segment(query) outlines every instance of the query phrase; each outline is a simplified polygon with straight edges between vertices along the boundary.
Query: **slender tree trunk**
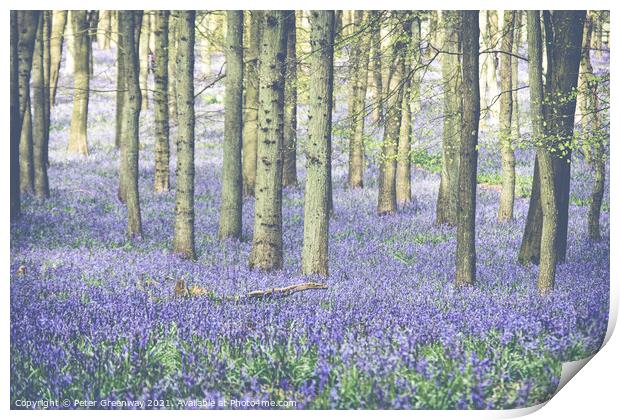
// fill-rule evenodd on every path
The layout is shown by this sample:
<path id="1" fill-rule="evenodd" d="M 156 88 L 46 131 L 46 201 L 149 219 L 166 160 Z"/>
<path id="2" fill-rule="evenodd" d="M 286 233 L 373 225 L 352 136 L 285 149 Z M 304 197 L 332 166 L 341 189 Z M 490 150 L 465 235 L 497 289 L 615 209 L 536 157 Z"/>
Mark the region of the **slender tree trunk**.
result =
<path id="1" fill-rule="evenodd" d="M 178 108 L 177 161 L 177 177 L 175 219 L 174 251 L 189 259 L 196 258 L 194 239 L 194 177 L 195 173 L 194 156 L 194 146 L 195 142 L 194 131 L 195 124 L 194 105 L 194 77 L 195 11 L 179 11 L 178 15 L 176 29 L 177 42 L 176 57 Z"/>
<path id="2" fill-rule="evenodd" d="M 459 60 L 459 37 L 460 17 L 458 11 L 442 11 L 442 18 L 444 25 L 444 44 L 443 48 L 445 52 L 441 57 L 444 99 L 443 143 L 442 148 L 442 164 L 439 189 L 436 210 L 436 223 L 455 226 L 457 218 L 457 207 L 459 164 L 459 144 L 461 133 L 461 120 L 462 104 L 461 100 L 462 78 Z"/>
<path id="3" fill-rule="evenodd" d="M 371 27 L 370 41 L 372 52 L 372 64 L 373 84 L 374 88 L 373 97 L 374 104 L 373 109 L 373 121 L 378 125 L 382 123 L 384 118 L 382 71 L 381 34 L 381 24 L 382 12 L 378 11 L 370 11 Z"/>
<path id="4" fill-rule="evenodd" d="M 393 42 L 392 53 L 393 64 L 388 78 L 387 91 L 391 93 L 388 101 L 386 113 L 386 124 L 383 139 L 379 170 L 379 185 L 377 212 L 380 216 L 397 212 L 396 193 L 396 175 L 398 144 L 399 139 L 404 88 L 402 83 L 405 70 L 405 59 L 408 43 L 397 37 Z M 411 21 L 403 19 L 400 31 L 407 33 L 411 33 Z"/>
<path id="5" fill-rule="evenodd" d="M 476 212 L 477 162 L 478 154 L 477 150 L 480 109 L 479 68 L 479 11 L 461 11 L 462 21 L 463 65 L 463 126 L 461 132 L 460 163 L 458 181 L 457 243 L 456 256 L 456 285 L 473 285 L 476 279 L 475 216 Z"/>
<path id="6" fill-rule="evenodd" d="M 99 10 L 92 10 L 87 13 L 87 19 L 89 28 L 88 33 L 88 43 L 87 43 L 89 62 L 89 77 L 92 78 L 94 74 L 94 65 L 93 44 L 93 40 L 96 40 L 97 36 L 97 32 L 99 17 Z"/>
<path id="7" fill-rule="evenodd" d="M 412 133 L 412 111 L 411 107 L 415 94 L 412 94 L 412 88 L 419 90 L 419 86 L 413 87 L 418 84 L 416 76 L 410 76 L 414 63 L 416 66 L 420 56 L 420 50 L 419 46 L 420 38 L 420 22 L 418 17 L 412 18 L 412 27 L 411 34 L 406 34 L 411 37 L 410 46 L 405 63 L 405 73 L 407 76 L 404 86 L 404 91 L 402 107 L 402 115 L 398 148 L 398 154 L 396 176 L 396 198 L 398 204 L 410 202 L 412 198 L 411 191 L 411 162 L 410 157 Z"/>
<path id="8" fill-rule="evenodd" d="M 111 17 L 112 11 L 107 10 L 100 11 L 98 24 L 97 31 L 97 43 L 100 49 L 106 50 L 110 48 L 111 24 Z"/>
<path id="9" fill-rule="evenodd" d="M 328 276 L 328 248 L 329 214 L 328 190 L 329 182 L 332 117 L 333 59 L 333 48 L 335 15 L 333 11 L 311 11 L 310 18 L 311 27 L 310 42 L 313 53 L 311 58 L 310 83 L 309 137 L 306 149 L 307 165 L 307 177 L 305 189 L 304 216 L 304 234 L 302 254 L 302 273 L 306 275 L 315 274 L 322 276 Z"/>
<path id="10" fill-rule="evenodd" d="M 117 31 L 116 68 L 116 95 L 115 138 L 115 146 L 118 150 L 121 146 L 122 124 L 124 112 L 124 103 L 126 92 L 126 88 L 124 79 L 125 75 L 123 52 L 123 48 L 121 47 L 122 39 L 120 23 L 120 19 L 117 19 Z M 121 190 L 119 188 L 119 198 L 124 202 L 124 195 L 120 194 Z M 119 186 L 123 184 L 121 179 Z"/>
<path id="11" fill-rule="evenodd" d="M 280 269 L 283 264 L 282 233 L 282 160 L 284 97 L 284 78 L 286 47 L 286 39 L 283 22 L 284 11 L 265 11 L 262 18 L 263 32 L 259 62 L 259 73 L 260 77 L 258 117 L 259 125 L 257 152 L 257 167 L 256 171 L 254 232 L 252 249 L 250 255 L 250 267 L 265 270 Z"/>
<path id="12" fill-rule="evenodd" d="M 518 142 L 521 137 L 521 132 L 519 112 L 519 90 L 517 90 L 519 87 L 518 77 L 519 59 L 513 56 L 511 59 L 512 75 L 512 86 L 513 90 L 512 95 L 512 107 L 511 130 L 513 140 Z M 513 13 L 515 13 L 514 34 L 512 52 L 515 56 L 519 56 L 519 47 L 521 43 L 523 21 L 522 17 L 523 15 L 523 11 L 518 10 Z"/>
<path id="13" fill-rule="evenodd" d="M 289 10 L 285 12 L 285 29 L 287 37 L 286 55 L 287 54 L 285 85 L 284 131 L 283 158 L 283 187 L 297 185 L 296 155 L 297 133 L 297 86 L 298 82 L 297 77 L 296 34 L 296 14 L 294 10 Z"/>
<path id="14" fill-rule="evenodd" d="M 34 191 L 33 157 L 32 124 L 31 119 L 30 86 L 31 73 L 33 62 L 34 48 L 40 12 L 22 11 L 18 11 L 17 19 L 18 35 L 18 73 L 19 101 L 21 121 L 20 128 L 19 153 L 19 180 L 18 184 L 22 193 Z"/>
<path id="15" fill-rule="evenodd" d="M 540 267 L 537 285 L 540 293 L 545 294 L 554 287 L 557 255 L 555 244 L 557 225 L 557 204 L 555 194 L 553 164 L 549 144 L 546 144 L 544 98 L 542 75 L 542 35 L 540 23 L 540 11 L 527 11 L 528 55 L 530 98 L 531 106 L 530 110 L 534 137 L 537 143 L 537 163 L 540 179 L 540 198 L 543 216 L 540 245 Z"/>
<path id="16" fill-rule="evenodd" d="M 584 25 L 584 35 L 582 45 L 582 49 L 580 65 L 580 71 L 578 81 L 578 90 L 576 114 L 576 126 L 580 126 L 582 132 L 586 131 L 589 120 L 588 107 L 590 96 L 590 92 L 588 88 L 588 80 L 593 73 L 590 56 L 592 33 L 593 26 L 591 21 L 592 17 L 588 13 Z M 590 148 L 588 144 L 583 144 L 583 150 L 586 162 L 590 162 Z"/>
<path id="17" fill-rule="evenodd" d="M 155 173 L 154 188 L 155 192 L 160 193 L 169 191 L 169 164 L 170 156 L 169 133 L 169 109 L 168 86 L 168 62 L 169 58 L 168 53 L 168 35 L 169 11 L 157 11 L 155 16 L 156 24 L 156 29 L 154 34 L 155 42 L 155 50 L 154 89 L 153 96 L 155 121 Z"/>
<path id="18" fill-rule="evenodd" d="M 246 80 L 245 105 L 243 131 L 243 190 L 245 196 L 254 196 L 255 190 L 257 157 L 258 117 L 259 81 L 258 65 L 258 61 L 261 45 L 261 32 L 262 12 L 257 10 L 251 10 L 249 47 L 245 74 Z"/>
<path id="19" fill-rule="evenodd" d="M 508 54 L 501 54 L 500 61 L 500 76 L 501 82 L 500 105 L 500 122 L 499 141 L 501 150 L 502 164 L 502 186 L 499 205 L 498 216 L 498 220 L 502 221 L 513 220 L 513 215 L 516 177 L 515 172 L 515 157 L 511 131 L 512 121 L 512 107 L 513 103 L 512 86 L 512 57 Z M 502 30 L 503 34 L 501 44 L 502 51 L 508 51 L 512 52 L 513 43 L 515 12 L 507 9 L 504 13 L 504 22 Z"/>
<path id="20" fill-rule="evenodd" d="M 122 127 L 121 148 L 121 165 L 124 166 L 123 188 L 126 200 L 128 220 L 127 231 L 130 237 L 142 237 L 142 228 L 139 198 L 139 125 L 141 97 L 139 82 L 139 69 L 138 56 L 139 40 L 136 36 L 136 28 L 140 28 L 142 11 L 121 11 L 119 19 L 119 25 L 121 29 L 121 47 L 124 51 L 123 58 L 124 62 L 126 93 Z"/>
<path id="21" fill-rule="evenodd" d="M 19 166 L 19 148 L 21 128 L 21 123 L 19 89 L 19 48 L 18 48 L 20 28 L 18 26 L 18 13 L 25 13 L 12 10 L 10 12 L 10 49 L 11 53 L 10 58 L 10 221 L 16 220 L 20 217 L 21 211 L 20 179 Z"/>
<path id="22" fill-rule="evenodd" d="M 350 137 L 349 154 L 348 182 L 349 188 L 363 188 L 364 158 L 364 120 L 366 113 L 365 102 L 368 80 L 369 46 L 367 34 L 362 33 L 354 44 L 351 57 L 353 65 L 350 80 L 351 89 L 349 111 L 350 128 L 349 133 Z M 357 34 L 365 23 L 363 10 L 355 11 L 354 30 Z"/>
<path id="23" fill-rule="evenodd" d="M 241 239 L 242 231 L 242 164 L 241 160 L 242 146 L 242 118 L 243 100 L 242 96 L 243 80 L 243 11 L 227 11 L 227 22 L 225 55 L 226 59 L 225 100 L 224 149 L 222 171 L 222 185 L 220 215 L 219 238 L 232 238 Z"/>
<path id="24" fill-rule="evenodd" d="M 177 99 L 177 60 L 175 58 L 177 54 L 178 40 L 177 29 L 179 18 L 179 13 L 171 10 L 169 20 L 169 43 L 168 47 L 169 57 L 168 78 L 169 82 L 168 86 L 169 90 L 169 108 L 170 120 L 178 122 Z"/>
<path id="25" fill-rule="evenodd" d="M 498 82 L 499 56 L 498 52 L 493 52 L 485 54 L 485 76 L 484 80 L 485 86 L 485 105 L 488 109 L 488 116 L 497 115 L 499 102 L 497 96 L 501 90 Z M 497 51 L 500 47 L 501 33 L 500 35 L 498 12 L 497 10 L 486 10 L 486 22 L 485 35 L 484 39 L 486 48 L 493 51 Z"/>
<path id="26" fill-rule="evenodd" d="M 600 226 L 600 215 L 602 203 L 604 195 L 605 177 L 605 158 L 606 152 L 604 143 L 600 133 L 600 125 L 598 95 L 598 83 L 595 79 L 588 82 L 588 89 L 589 97 L 587 109 L 590 122 L 590 127 L 593 133 L 593 140 L 591 158 L 591 164 L 594 170 L 594 181 L 588 215 L 588 232 L 590 239 L 597 241 L 601 241 Z"/>
<path id="27" fill-rule="evenodd" d="M 90 66 L 89 53 L 89 26 L 86 11 L 71 11 L 71 22 L 73 30 L 74 48 L 75 52 L 74 63 L 74 85 L 73 108 L 68 146 L 68 152 L 72 153 L 76 153 L 84 156 L 88 156 L 87 128 L 89 93 Z"/>
<path id="28" fill-rule="evenodd" d="M 46 109 L 49 104 L 49 91 L 47 88 L 46 73 L 49 77 L 49 71 L 46 71 L 46 55 L 45 50 L 47 45 L 49 22 L 48 11 L 42 11 L 39 16 L 37 35 L 33 59 L 32 76 L 32 108 L 33 112 L 32 119 L 33 159 L 34 183 L 34 190 L 37 197 L 42 198 L 49 198 L 49 189 L 47 173 L 47 155 L 46 150 L 47 146 L 48 114 Z"/>
<path id="29" fill-rule="evenodd" d="M 148 108 L 148 100 L 149 96 L 148 89 L 149 65 L 149 47 L 150 25 L 150 11 L 146 11 L 143 16 L 140 34 L 139 63 L 139 72 L 141 96 L 141 108 L 145 110 Z"/>
<path id="30" fill-rule="evenodd" d="M 64 33 L 67 19 L 67 10 L 53 10 L 52 25 L 52 31 L 50 43 L 50 59 L 51 63 L 50 78 L 50 97 L 52 106 L 55 105 L 55 101 L 57 89 L 57 83 L 60 69 L 62 54 Z"/>

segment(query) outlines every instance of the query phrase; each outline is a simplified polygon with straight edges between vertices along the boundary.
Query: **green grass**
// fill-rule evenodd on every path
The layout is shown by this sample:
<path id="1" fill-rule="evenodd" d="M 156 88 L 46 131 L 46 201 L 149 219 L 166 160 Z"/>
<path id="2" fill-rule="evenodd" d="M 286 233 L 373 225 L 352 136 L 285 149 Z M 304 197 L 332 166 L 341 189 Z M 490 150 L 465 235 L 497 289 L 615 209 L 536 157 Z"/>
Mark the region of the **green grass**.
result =
<path id="1" fill-rule="evenodd" d="M 532 180 L 532 176 L 516 175 L 515 184 L 515 193 L 517 197 L 528 198 L 531 194 Z M 477 180 L 478 184 L 486 184 L 498 186 L 501 186 L 501 174 L 497 173 L 479 173 L 477 176 Z"/>

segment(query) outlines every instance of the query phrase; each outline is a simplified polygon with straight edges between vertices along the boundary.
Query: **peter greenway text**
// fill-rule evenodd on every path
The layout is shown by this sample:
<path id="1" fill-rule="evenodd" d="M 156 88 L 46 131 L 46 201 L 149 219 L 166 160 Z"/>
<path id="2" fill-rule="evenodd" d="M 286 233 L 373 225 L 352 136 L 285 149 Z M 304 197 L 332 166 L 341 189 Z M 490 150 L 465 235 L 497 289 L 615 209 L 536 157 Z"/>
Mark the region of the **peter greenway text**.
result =
<path id="1" fill-rule="evenodd" d="M 209 399 L 157 399 L 135 400 L 111 400 L 107 399 L 95 400 L 80 400 L 76 399 L 50 400 L 26 400 L 22 399 L 15 401 L 15 407 L 19 409 L 39 409 L 88 408 L 135 409 L 163 408 L 180 409 L 188 408 L 189 409 L 201 408 L 208 409 L 214 408 L 218 409 L 253 408 L 295 408 L 298 403 L 293 400 L 270 400 L 250 399 L 246 400 L 228 399 L 217 400 Z"/>

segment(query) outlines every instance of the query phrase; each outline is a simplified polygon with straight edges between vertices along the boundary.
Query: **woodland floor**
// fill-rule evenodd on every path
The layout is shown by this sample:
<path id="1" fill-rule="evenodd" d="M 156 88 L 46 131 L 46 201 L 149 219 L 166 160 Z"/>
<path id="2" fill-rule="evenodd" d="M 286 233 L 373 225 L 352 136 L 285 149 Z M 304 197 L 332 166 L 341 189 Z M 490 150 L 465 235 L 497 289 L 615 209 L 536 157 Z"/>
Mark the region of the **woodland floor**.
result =
<path id="1" fill-rule="evenodd" d="M 518 196 L 513 222 L 497 223 L 498 188 L 478 188 L 477 227 L 478 284 L 462 291 L 454 287 L 455 230 L 433 224 L 439 177 L 436 172 L 441 133 L 441 97 L 428 94 L 423 110 L 416 118 L 416 147 L 412 185 L 414 200 L 392 217 L 376 216 L 376 167 L 373 162 L 380 133 L 370 133 L 367 150 L 370 157 L 363 191 L 346 189 L 345 91 L 339 93 L 334 134 L 334 215 L 330 227 L 328 289 L 300 293 L 286 298 L 222 301 L 217 297 L 301 282 L 300 264 L 303 230 L 305 108 L 300 106 L 299 157 L 300 187 L 285 189 L 283 201 L 284 270 L 267 274 L 247 269 L 252 233 L 253 199 L 244 200 L 243 241 L 217 241 L 223 125 L 222 86 L 205 92 L 196 101 L 196 261 L 184 261 L 171 254 L 174 211 L 174 153 L 172 160 L 172 192 L 161 195 L 153 194 L 153 119 L 151 106 L 143 115 L 141 127 L 140 186 L 144 239 L 132 242 L 126 240 L 126 209 L 117 199 L 118 153 L 114 147 L 114 53 L 95 50 L 96 65 L 89 110 L 89 157 L 84 159 L 65 155 L 71 112 L 71 76 L 62 70 L 57 106 L 53 109 L 50 148 L 51 198 L 45 201 L 24 197 L 22 220 L 11 226 L 11 406 L 19 399 L 166 400 L 165 407 L 180 408 L 188 400 L 295 400 L 298 408 L 502 408 L 527 406 L 548 399 L 558 383 L 562 361 L 582 358 L 598 350 L 606 331 L 609 305 L 609 201 L 607 188 L 601 222 L 603 241 L 594 244 L 587 237 L 587 204 L 592 176 L 589 167 L 577 158 L 573 164 L 567 262 L 558 267 L 556 289 L 545 299 L 536 294 L 537 268 L 518 265 L 516 258 L 527 211 L 534 153 L 527 149 L 517 149 Z M 481 132 L 480 181 L 496 185 L 501 169 L 493 127 Z M 207 296 L 175 300 L 173 285 L 179 279 L 209 291 Z M 522 93 L 522 131 L 527 132 L 526 89 Z M 197 67 L 196 91 L 210 79 Z M 218 71 L 222 58 L 214 57 L 213 70 Z"/>

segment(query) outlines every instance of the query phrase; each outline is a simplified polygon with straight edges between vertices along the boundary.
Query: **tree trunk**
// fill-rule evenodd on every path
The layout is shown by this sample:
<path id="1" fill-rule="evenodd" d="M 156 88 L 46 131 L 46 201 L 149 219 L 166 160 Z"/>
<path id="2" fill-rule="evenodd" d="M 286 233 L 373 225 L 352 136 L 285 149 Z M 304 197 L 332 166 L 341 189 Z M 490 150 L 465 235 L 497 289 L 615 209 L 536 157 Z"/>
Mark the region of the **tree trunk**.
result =
<path id="1" fill-rule="evenodd" d="M 225 55 L 226 60 L 225 99 L 225 115 L 222 174 L 222 185 L 220 214 L 219 239 L 232 238 L 241 239 L 242 231 L 242 168 L 241 155 L 242 151 L 243 69 L 243 11 L 227 11 L 227 22 Z"/>
<path id="2" fill-rule="evenodd" d="M 512 107 L 511 130 L 513 140 L 518 142 L 521 137 L 521 132 L 519 112 L 519 92 L 518 71 L 520 59 L 514 56 L 511 58 L 512 76 L 512 86 L 513 90 L 512 95 Z M 523 11 L 518 10 L 515 11 L 514 32 L 512 52 L 515 56 L 519 56 L 519 47 L 521 43 L 523 21 L 522 17 L 523 15 Z"/>
<path id="3" fill-rule="evenodd" d="M 67 10 L 53 10 L 52 25 L 52 32 L 50 42 L 50 90 L 51 106 L 55 105 L 55 101 L 57 89 L 57 84 L 60 68 L 62 56 L 63 42 L 64 33 L 67 19 Z"/>
<path id="4" fill-rule="evenodd" d="M 420 22 L 419 17 L 412 18 L 412 29 L 411 34 L 406 34 L 411 37 L 409 50 L 407 54 L 405 72 L 407 76 L 404 86 L 404 91 L 402 107 L 403 108 L 398 147 L 398 154 L 396 176 L 396 194 L 397 204 L 406 203 L 410 202 L 412 198 L 411 191 L 411 162 L 410 157 L 411 151 L 412 131 L 412 102 L 417 101 L 417 96 L 419 96 L 419 85 L 418 70 L 411 75 L 413 65 L 417 66 L 421 56 L 420 49 Z"/>
<path id="5" fill-rule="evenodd" d="M 169 82 L 168 86 L 169 90 L 169 109 L 170 119 L 173 121 L 178 122 L 177 100 L 177 60 L 175 58 L 177 54 L 178 42 L 179 38 L 177 34 L 177 29 L 179 18 L 179 13 L 171 10 L 169 20 L 169 35 L 168 54 L 170 58 L 168 64 L 168 78 Z"/>
<path id="6" fill-rule="evenodd" d="M 136 36 L 136 30 L 141 24 L 141 11 L 121 11 L 119 18 L 119 24 L 121 36 L 121 47 L 124 51 L 123 58 L 124 62 L 126 93 L 123 117 L 121 145 L 121 165 L 124 166 L 123 188 L 126 200 L 128 221 L 127 232 L 130 237 L 142 237 L 142 228 L 138 186 L 139 174 L 139 126 L 141 97 L 139 83 L 139 69 L 138 56 L 139 40 Z"/>
<path id="7" fill-rule="evenodd" d="M 487 108 L 487 115 L 492 116 L 497 114 L 497 109 L 498 105 L 497 96 L 499 94 L 500 88 L 498 81 L 499 54 L 495 52 L 485 54 L 485 61 L 483 66 L 484 70 L 484 88 L 485 108 Z M 489 50 L 495 51 L 499 50 L 501 37 L 499 27 L 498 10 L 486 10 L 486 21 L 484 39 L 485 48 Z"/>
<path id="8" fill-rule="evenodd" d="M 459 57 L 459 35 L 460 19 L 458 11 L 442 11 L 442 18 L 444 25 L 444 53 L 441 58 L 444 100 L 443 142 L 442 147 L 442 163 L 438 196 L 436 210 L 436 223 L 445 224 L 452 226 L 456 225 L 457 213 L 458 179 L 459 173 L 459 144 L 461 133 L 461 119 L 462 103 L 461 99 L 462 79 Z"/>
<path id="9" fill-rule="evenodd" d="M 194 156 L 194 146 L 195 142 L 194 131 L 195 124 L 194 105 L 194 53 L 195 35 L 194 31 L 195 11 L 179 11 L 177 16 L 176 34 L 177 38 L 176 59 L 178 108 L 177 158 L 177 177 L 175 219 L 174 251 L 186 258 L 191 259 L 196 258 L 194 239 L 194 177 L 195 173 Z"/>
<path id="10" fill-rule="evenodd" d="M 383 92 L 382 67 L 381 38 L 381 24 L 382 12 L 378 11 L 370 11 L 372 23 L 371 26 L 370 42 L 372 50 L 372 67 L 374 92 L 373 97 L 373 121 L 378 125 L 382 123 L 384 115 Z"/>
<path id="11" fill-rule="evenodd" d="M 123 52 L 121 47 L 122 39 L 120 23 L 120 19 L 117 19 L 117 26 L 116 31 L 117 35 L 116 62 L 116 108 L 115 123 L 116 121 L 115 130 L 115 146 L 118 150 L 121 146 L 122 124 L 124 112 L 124 104 L 126 92 L 126 88 L 124 79 L 125 75 Z M 119 198 L 123 201 L 125 200 L 122 191 L 122 187 L 119 190 Z M 123 184 L 122 179 L 119 184 L 119 186 Z"/>
<path id="12" fill-rule="evenodd" d="M 540 240 L 540 265 L 537 285 L 540 293 L 544 294 L 552 289 L 555 281 L 556 263 L 557 257 L 555 245 L 555 241 L 557 226 L 557 204 L 554 185 L 554 173 L 550 145 L 546 144 L 544 100 L 545 96 L 543 91 L 542 70 L 542 36 L 539 11 L 528 11 L 527 16 L 529 84 L 530 90 L 531 115 L 534 138 L 537 144 L 537 166 L 540 178 L 540 197 L 543 219 Z"/>
<path id="13" fill-rule="evenodd" d="M 12 10 L 10 12 L 10 115 L 10 220 L 15 221 L 20 217 L 21 211 L 20 179 L 19 166 L 19 148 L 21 128 L 21 123 L 19 89 L 19 67 L 18 63 L 19 59 L 18 46 L 19 40 L 18 13 L 25 13 Z"/>
<path id="14" fill-rule="evenodd" d="M 286 53 L 287 57 L 286 65 L 285 88 L 284 129 L 283 160 L 283 187 L 297 185 L 296 157 L 297 131 L 297 86 L 298 82 L 297 77 L 296 34 L 296 14 L 294 10 L 285 11 L 285 19 L 284 23 L 287 39 Z"/>
<path id="15" fill-rule="evenodd" d="M 34 51 L 34 48 L 40 12 L 22 11 L 18 11 L 17 19 L 18 35 L 18 75 L 20 118 L 19 161 L 19 184 L 21 192 L 31 192 L 34 188 L 33 157 L 32 127 L 31 116 L 30 89 L 30 82 Z"/>
<path id="16" fill-rule="evenodd" d="M 286 50 L 286 36 L 283 23 L 284 11 L 264 11 L 262 20 L 263 32 L 259 62 L 259 74 L 260 78 L 258 115 L 259 129 L 257 149 L 257 167 L 256 171 L 254 232 L 252 249 L 250 255 L 250 267 L 265 270 L 280 269 L 283 264 L 282 235 L 282 161 L 284 94 L 284 77 Z"/>
<path id="17" fill-rule="evenodd" d="M 111 24 L 111 18 L 112 10 L 100 10 L 97 32 L 97 43 L 100 49 L 107 50 L 110 48 Z"/>
<path id="18" fill-rule="evenodd" d="M 499 221 L 513 220 L 513 216 L 515 189 L 515 158 L 513 142 L 511 137 L 513 94 L 512 93 L 512 57 L 508 54 L 501 54 L 500 61 L 500 76 L 501 82 L 500 105 L 500 122 L 499 141 L 501 150 L 502 170 L 502 186 L 499 205 L 498 216 Z M 501 44 L 502 51 L 508 51 L 512 52 L 514 28 L 515 12 L 507 9 L 504 13 L 504 22 L 502 30 L 503 34 Z"/>
<path id="19" fill-rule="evenodd" d="M 84 156 L 88 156 L 87 129 L 89 93 L 90 66 L 89 53 L 89 26 L 86 11 L 71 11 L 71 22 L 73 30 L 74 48 L 74 85 L 73 106 L 68 147 L 68 152 L 72 153 L 76 153 Z"/>
<path id="20" fill-rule="evenodd" d="M 139 43 L 140 46 L 139 51 L 139 73 L 141 96 L 141 108 L 145 110 L 148 108 L 148 100 L 149 96 L 148 89 L 149 63 L 149 54 L 150 18 L 150 11 L 145 11 L 143 15 Z"/>
<path id="21" fill-rule="evenodd" d="M 311 11 L 310 18 L 311 27 L 310 42 L 313 53 L 310 59 L 310 90 L 308 142 L 306 149 L 306 166 L 307 174 L 304 205 L 304 231 L 302 255 L 302 273 L 306 275 L 316 274 L 322 276 L 328 276 L 328 256 L 329 210 L 328 195 L 331 147 L 333 71 L 333 48 L 335 15 L 333 11 Z"/>
<path id="22" fill-rule="evenodd" d="M 33 58 L 32 77 L 32 129 L 33 151 L 34 190 L 37 197 L 42 198 L 49 198 L 49 189 L 47 171 L 47 143 L 49 124 L 47 109 L 49 98 L 49 91 L 46 76 L 49 76 L 49 67 L 46 71 L 46 66 L 50 62 L 45 60 L 50 57 L 45 51 L 48 45 L 49 19 L 47 11 L 41 11 L 39 18 L 37 36 Z"/>
<path id="23" fill-rule="evenodd" d="M 348 184 L 350 188 L 363 188 L 364 158 L 364 119 L 366 114 L 365 101 L 368 79 L 369 48 L 368 37 L 365 33 L 361 33 L 355 42 L 351 56 L 352 63 L 350 76 L 349 80 L 351 88 L 349 106 L 350 134 L 348 180 Z M 355 11 L 354 30 L 357 34 L 365 23 L 363 10 Z"/>
<path id="24" fill-rule="evenodd" d="M 377 213 L 381 216 L 397 212 L 396 193 L 396 172 L 398 145 L 400 130 L 404 89 L 402 83 L 405 70 L 405 59 L 408 43 L 397 37 L 392 44 L 392 65 L 387 85 L 390 95 L 386 112 L 386 124 L 383 139 L 379 170 L 379 183 Z M 398 31 L 411 32 L 411 23 L 408 19 L 404 19 Z"/>
<path id="25" fill-rule="evenodd" d="M 168 35 L 169 11 L 157 11 L 155 16 L 156 24 L 156 29 L 154 34 L 155 42 L 155 50 L 154 89 L 153 95 L 155 122 L 155 170 L 154 189 L 156 193 L 169 192 L 169 164 L 170 156 L 169 133 L 168 70 Z"/>
<path id="26" fill-rule="evenodd" d="M 252 10 L 251 14 L 249 46 L 245 77 L 246 77 L 245 108 L 244 113 L 243 136 L 243 191 L 245 196 L 254 196 L 255 191 L 257 156 L 258 120 L 259 78 L 258 63 L 261 45 L 261 32 L 262 12 L 257 10 Z"/>
<path id="27" fill-rule="evenodd" d="M 479 18 L 478 11 L 461 11 L 462 18 L 463 68 L 463 124 L 461 132 L 460 161 L 458 180 L 457 244 L 456 255 L 456 285 L 473 285 L 476 279 L 475 217 L 476 211 L 477 165 L 478 154 L 477 149 L 480 110 L 479 65 Z"/>

